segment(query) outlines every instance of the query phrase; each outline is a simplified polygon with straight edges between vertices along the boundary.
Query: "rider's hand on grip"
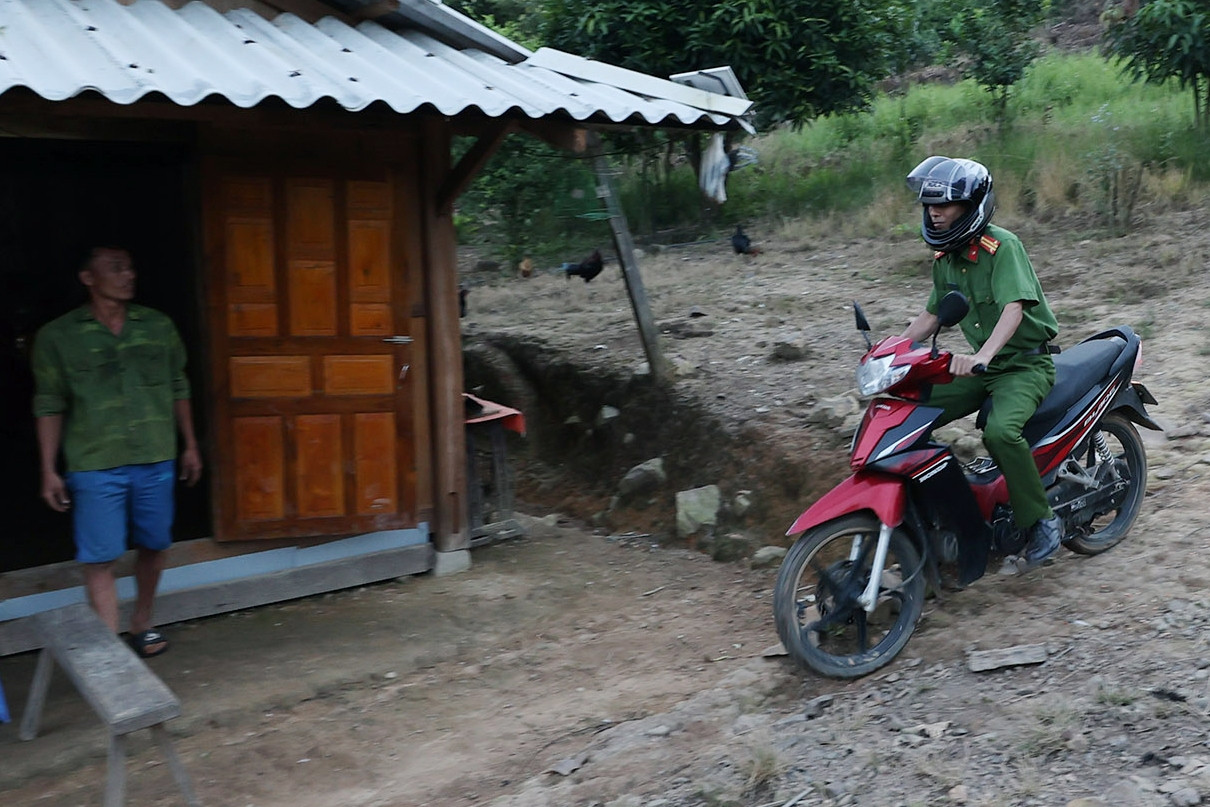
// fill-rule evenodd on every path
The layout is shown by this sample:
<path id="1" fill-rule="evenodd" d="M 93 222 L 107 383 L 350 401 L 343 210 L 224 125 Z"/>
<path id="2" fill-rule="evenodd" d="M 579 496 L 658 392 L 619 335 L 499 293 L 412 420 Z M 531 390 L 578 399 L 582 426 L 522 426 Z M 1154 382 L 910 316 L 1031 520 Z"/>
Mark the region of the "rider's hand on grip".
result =
<path id="1" fill-rule="evenodd" d="M 981 374 L 986 371 L 986 364 L 980 361 L 978 355 L 960 354 L 955 354 L 951 356 L 948 369 L 952 375 L 959 377 Z"/>

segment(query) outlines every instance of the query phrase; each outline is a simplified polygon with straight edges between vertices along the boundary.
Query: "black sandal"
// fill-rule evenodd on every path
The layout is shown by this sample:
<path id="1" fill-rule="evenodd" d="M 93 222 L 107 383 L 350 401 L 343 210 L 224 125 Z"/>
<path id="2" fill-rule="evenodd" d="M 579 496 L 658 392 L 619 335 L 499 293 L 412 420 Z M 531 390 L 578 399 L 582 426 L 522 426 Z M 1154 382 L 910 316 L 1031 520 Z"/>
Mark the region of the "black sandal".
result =
<path id="1" fill-rule="evenodd" d="M 154 629 L 149 629 L 129 636 L 128 642 L 132 649 L 139 657 L 144 659 L 157 656 L 167 651 L 169 646 L 167 639 L 162 633 Z M 157 649 L 152 650 L 148 647 L 160 645 Z"/>

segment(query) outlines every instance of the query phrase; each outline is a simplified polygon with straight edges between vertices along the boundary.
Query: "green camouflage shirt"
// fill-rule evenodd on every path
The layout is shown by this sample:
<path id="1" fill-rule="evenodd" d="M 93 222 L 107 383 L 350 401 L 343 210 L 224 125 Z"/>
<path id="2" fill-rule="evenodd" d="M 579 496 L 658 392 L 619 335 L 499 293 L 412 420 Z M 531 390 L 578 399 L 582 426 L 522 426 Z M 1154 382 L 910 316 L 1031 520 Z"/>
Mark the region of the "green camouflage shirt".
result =
<path id="1" fill-rule="evenodd" d="M 121 334 L 117 336 L 95 318 L 86 304 L 44 325 L 36 336 L 31 359 L 35 379 L 34 416 L 63 415 L 62 445 L 68 471 L 96 470 L 175 459 L 177 452 L 174 401 L 190 398 L 190 386 L 184 371 L 187 356 L 176 328 L 165 314 L 144 306 L 130 304 Z"/>
<path id="2" fill-rule="evenodd" d="M 983 234 L 964 249 L 935 255 L 933 266 L 933 287 L 926 309 L 935 315 L 940 299 L 950 290 L 959 290 L 970 302 L 970 311 L 959 326 L 974 351 L 978 351 L 991 335 L 1006 305 L 1017 300 L 1023 302 L 1023 318 L 1016 331 L 996 358 L 1009 356 L 1037 348 L 1043 343 L 1054 339 L 1058 331 L 1057 321 L 1048 304 L 1035 271 L 1019 239 L 1010 231 L 990 224 Z"/>

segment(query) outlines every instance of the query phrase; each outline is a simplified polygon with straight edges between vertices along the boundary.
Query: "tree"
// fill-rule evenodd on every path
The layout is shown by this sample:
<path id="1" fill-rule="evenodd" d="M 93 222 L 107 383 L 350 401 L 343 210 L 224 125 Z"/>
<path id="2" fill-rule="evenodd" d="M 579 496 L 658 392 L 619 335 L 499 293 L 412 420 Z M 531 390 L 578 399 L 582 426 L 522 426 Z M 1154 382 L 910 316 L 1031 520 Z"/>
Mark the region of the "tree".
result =
<path id="1" fill-rule="evenodd" d="M 1006 120 L 1011 89 L 1021 79 L 1040 51 L 1040 44 L 1032 35 L 1032 29 L 1043 20 L 1049 4 L 1047 0 L 992 0 L 982 4 L 966 3 L 957 4 L 945 38 L 955 55 L 961 60 L 963 73 L 991 94 L 995 119 L 1002 124 Z"/>
<path id="2" fill-rule="evenodd" d="M 1113 8 L 1106 15 L 1110 55 L 1123 62 L 1123 71 L 1135 81 L 1157 84 L 1176 78 L 1181 89 L 1191 89 L 1194 97 L 1195 121 L 1200 128 L 1210 128 L 1210 15 L 1203 2 L 1188 0 L 1153 0 L 1144 5 L 1133 15 L 1126 13 L 1113 14 Z"/>
<path id="3" fill-rule="evenodd" d="M 551 46 L 594 59 L 659 76 L 729 64 L 750 97 L 756 102 L 758 127 L 785 123 L 800 127 L 819 115 L 863 108 L 870 102 L 876 81 L 883 77 L 893 36 L 886 19 L 887 0 L 546 0 L 544 39 Z"/>

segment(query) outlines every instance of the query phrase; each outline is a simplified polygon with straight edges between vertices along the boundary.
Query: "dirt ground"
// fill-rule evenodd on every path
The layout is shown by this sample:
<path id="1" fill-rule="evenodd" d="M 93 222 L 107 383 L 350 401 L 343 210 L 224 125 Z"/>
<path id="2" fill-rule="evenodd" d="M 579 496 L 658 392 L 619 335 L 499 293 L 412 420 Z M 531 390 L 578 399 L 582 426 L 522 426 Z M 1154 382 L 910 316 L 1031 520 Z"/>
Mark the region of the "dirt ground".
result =
<path id="1" fill-rule="evenodd" d="M 776 568 L 752 569 L 746 561 L 717 562 L 672 540 L 666 508 L 648 507 L 599 517 L 620 469 L 609 466 L 595 488 L 561 480 L 558 469 L 519 457 L 527 537 L 474 550 L 471 571 L 446 578 L 419 577 L 173 627 L 174 650 L 152 664 L 183 700 L 185 715 L 172 727 L 205 805 L 319 807 L 349 805 L 686 807 L 828 805 L 1193 805 L 1210 802 L 1210 530 L 1210 390 L 1203 378 L 1210 212 L 1195 210 L 1146 219 L 1128 238 L 1002 221 L 1022 235 L 1061 323 L 1064 346 L 1113 324 L 1130 324 L 1144 335 L 1143 381 L 1160 402 L 1152 413 L 1168 430 L 1146 434 L 1150 467 L 1147 500 L 1130 538 L 1104 555 L 1088 558 L 1063 552 L 1055 563 L 1021 576 L 990 574 L 967 589 L 929 602 L 916 634 L 895 664 L 864 680 L 840 683 L 801 673 L 776 654 L 770 599 Z M 745 440 L 765 439 L 804 459 L 823 489 L 839 480 L 860 338 L 853 330 L 851 300 L 861 301 L 877 336 L 896 331 L 918 310 L 927 292 L 928 252 L 918 240 L 823 238 L 788 225 L 777 232 L 750 232 L 763 254 L 736 257 L 725 242 L 646 252 L 640 266 L 665 350 L 676 366 L 676 389 Z M 626 377 L 643 361 L 616 263 L 590 284 L 542 270 L 529 279 L 488 277 L 468 271 L 467 343 L 505 336 L 535 338 L 591 372 Z M 0 802 L 16 805 L 100 804 L 104 740 L 63 684 L 38 741 L 17 745 L 13 726 L 0 727 Z M 130 768 L 130 805 L 180 803 L 155 748 L 137 746 Z M 1045 643 L 1050 656 L 1041 664 L 973 674 L 966 665 L 969 651 Z M 748 489 L 761 521 L 735 524 L 755 545 L 787 543 L 764 522 L 788 524 L 796 512 L 755 484 Z M 18 703 L 30 658 L 0 660 L 10 703 Z"/>

